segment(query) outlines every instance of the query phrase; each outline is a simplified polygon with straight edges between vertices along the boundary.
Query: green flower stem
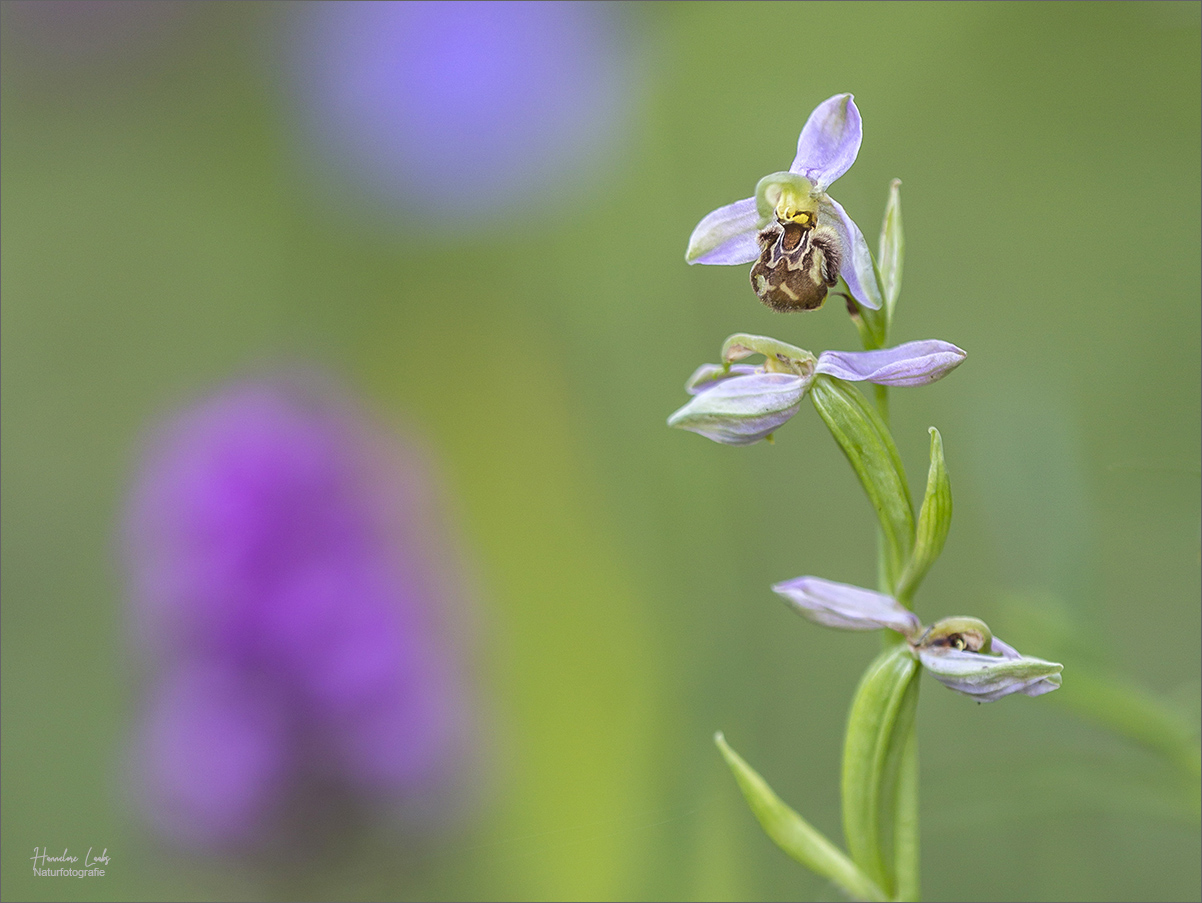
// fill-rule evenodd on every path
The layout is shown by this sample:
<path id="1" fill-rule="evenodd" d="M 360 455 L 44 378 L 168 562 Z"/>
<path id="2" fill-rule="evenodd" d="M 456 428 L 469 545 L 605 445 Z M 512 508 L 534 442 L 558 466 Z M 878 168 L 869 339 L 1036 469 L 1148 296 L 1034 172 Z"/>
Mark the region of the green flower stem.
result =
<path id="1" fill-rule="evenodd" d="M 849 715 L 842 770 L 842 803 L 845 838 L 852 860 L 892 896 L 898 885 L 895 852 L 898 846 L 907 852 L 915 841 L 907 820 L 903 818 L 903 834 L 897 835 L 899 797 L 906 796 L 907 819 L 912 814 L 907 785 L 913 776 L 901 777 L 901 765 L 913 731 L 920 667 L 906 644 L 884 651 L 868 668 L 856 692 Z M 906 861 L 907 885 L 914 884 L 912 861 Z"/>
<path id="2" fill-rule="evenodd" d="M 726 742 L 720 731 L 715 736 L 715 742 L 731 770 L 751 809 L 770 838 L 787 854 L 817 874 L 831 880 L 853 899 L 868 901 L 887 901 L 887 894 L 840 850 L 778 797 L 763 778 L 742 759 Z"/>
<path id="3" fill-rule="evenodd" d="M 881 420 L 888 429 L 890 421 L 889 412 L 888 387 L 883 385 L 874 385 L 876 407 Z"/>
<path id="4" fill-rule="evenodd" d="M 853 319 L 858 331 L 865 350 L 874 350 L 887 347 L 887 336 L 888 332 L 887 315 L 884 310 L 875 310 L 860 305 L 852 299 L 849 304 L 849 310 L 854 309 Z"/>
<path id="5" fill-rule="evenodd" d="M 916 706 L 900 713 L 896 729 L 906 737 L 895 781 L 895 797 L 893 801 L 892 848 L 893 867 L 896 880 L 894 898 L 899 901 L 918 901 L 920 894 L 919 776 L 916 732 L 913 726 Z M 863 309 L 856 310 L 853 318 L 866 351 L 886 346 L 901 282 L 904 241 L 900 210 L 899 179 L 892 182 L 881 232 L 876 273 L 885 303 L 882 312 L 865 318 Z M 915 561 L 908 561 L 903 577 L 890 564 L 891 548 L 884 527 L 878 531 L 878 590 L 893 595 L 899 582 L 909 584 L 901 603 L 910 608 L 912 591 L 921 576 L 907 573 L 915 569 Z M 875 390 L 876 411 L 891 445 L 888 386 L 876 385 Z M 882 658 L 904 645 L 904 639 L 896 633 L 884 631 Z M 940 445 L 938 465 L 942 468 L 942 450 Z M 853 726 L 849 718 L 849 746 Z M 931 495 L 929 475 L 927 497 Z M 929 500 L 924 498 L 924 512 Z M 917 679 L 911 681 L 916 691 Z"/>
<path id="6" fill-rule="evenodd" d="M 920 899 L 919 775 L 917 733 L 913 728 L 913 714 L 911 724 L 904 728 L 910 732 L 903 751 L 898 775 L 893 830 L 893 855 L 896 878 L 895 899 L 899 901 L 916 901 Z M 888 585 L 887 553 L 883 534 L 878 529 L 878 587 L 885 593 L 891 592 L 894 588 Z M 889 428 L 888 386 L 876 385 L 875 390 L 876 406 L 882 422 Z M 903 643 L 905 638 L 891 631 L 883 631 L 883 647 L 887 650 Z M 888 313 L 892 314 L 892 303 L 896 296 L 895 286 L 891 298 L 887 293 Z M 894 182 L 891 201 L 895 199 L 898 182 Z M 908 596 L 902 602 L 908 607 L 912 607 Z M 896 267 L 900 279 L 900 260 Z M 886 241 L 882 235 L 882 247 Z"/>

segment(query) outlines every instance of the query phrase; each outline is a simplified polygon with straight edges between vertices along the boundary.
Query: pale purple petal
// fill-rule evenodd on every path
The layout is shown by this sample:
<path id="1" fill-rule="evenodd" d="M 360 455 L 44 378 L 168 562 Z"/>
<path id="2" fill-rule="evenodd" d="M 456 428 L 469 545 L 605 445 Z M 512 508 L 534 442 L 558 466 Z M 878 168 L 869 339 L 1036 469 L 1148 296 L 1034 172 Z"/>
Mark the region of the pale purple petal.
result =
<path id="1" fill-rule="evenodd" d="M 991 647 L 997 656 L 944 647 L 918 649 L 920 661 L 933 676 L 947 687 L 981 702 L 989 702 L 1017 693 L 1033 697 L 1053 691 L 1061 686 L 1060 664 L 1021 655 L 1012 647 L 994 636 Z"/>
<path id="2" fill-rule="evenodd" d="M 822 625 L 849 630 L 868 630 L 888 628 L 908 636 L 913 635 L 921 625 L 916 615 L 905 608 L 891 596 L 854 586 L 808 576 L 804 576 L 772 586 L 773 590 L 805 617 Z"/>
<path id="3" fill-rule="evenodd" d="M 728 372 L 722 365 L 710 364 L 703 364 L 691 375 L 685 386 L 686 391 L 691 395 L 697 395 L 713 388 L 726 379 L 755 374 L 759 368 L 753 365 L 741 364 L 730 365 Z"/>
<path id="4" fill-rule="evenodd" d="M 825 351 L 820 356 L 815 371 L 849 381 L 866 381 L 889 386 L 919 386 L 937 381 L 955 369 L 965 358 L 965 352 L 952 344 L 936 340 L 927 340 L 906 343 L 889 349 L 859 352 Z"/>
<path id="5" fill-rule="evenodd" d="M 755 198 L 750 198 L 729 204 L 713 211 L 703 218 L 691 235 L 686 253 L 686 263 L 732 265 L 749 263 L 759 258 L 760 250 L 756 242 L 758 215 Z"/>
<path id="6" fill-rule="evenodd" d="M 1008 660 L 1015 660 L 1022 657 L 1020 653 L 1013 647 L 996 637 L 992 637 L 991 648 L 992 652 L 999 654 L 1004 658 Z"/>
<path id="7" fill-rule="evenodd" d="M 712 388 L 697 395 L 668 419 L 668 426 L 690 430 L 720 443 L 739 446 L 752 444 L 768 436 L 797 413 L 811 380 L 796 375 L 777 373 L 760 373 L 721 381 Z"/>
<path id="8" fill-rule="evenodd" d="M 797 154 L 789 171 L 805 176 L 815 183 L 819 191 L 823 191 L 849 169 L 856 159 L 862 138 L 862 120 L 851 94 L 841 94 L 830 98 L 822 103 L 812 112 L 799 137 Z"/>
<path id="9" fill-rule="evenodd" d="M 882 298 L 871 253 L 859 228 L 838 202 L 827 196 L 820 206 L 820 224 L 832 226 L 839 233 L 844 253 L 840 272 L 854 298 L 863 306 L 875 310 L 881 308 Z"/>

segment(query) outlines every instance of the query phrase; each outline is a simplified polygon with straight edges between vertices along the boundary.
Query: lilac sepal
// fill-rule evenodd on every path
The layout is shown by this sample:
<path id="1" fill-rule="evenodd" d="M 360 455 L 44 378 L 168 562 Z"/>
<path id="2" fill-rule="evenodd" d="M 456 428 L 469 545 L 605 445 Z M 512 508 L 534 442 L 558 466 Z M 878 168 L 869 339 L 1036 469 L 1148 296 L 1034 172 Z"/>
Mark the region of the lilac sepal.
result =
<path id="1" fill-rule="evenodd" d="M 774 585 L 772 589 L 807 619 L 826 626 L 850 630 L 892 629 L 907 636 L 913 636 L 921 626 L 918 617 L 890 596 L 862 588 L 808 576 L 804 576 Z"/>
<path id="2" fill-rule="evenodd" d="M 815 183 L 819 191 L 825 190 L 851 167 L 857 157 L 862 139 L 862 120 L 851 94 L 841 94 L 829 98 L 814 109 L 799 136 L 797 154 L 789 170 L 805 176 Z"/>
<path id="3" fill-rule="evenodd" d="M 846 282 L 851 293 L 861 305 L 874 310 L 879 309 L 883 302 L 870 250 L 859 228 L 840 204 L 828 195 L 824 195 L 820 207 L 820 224 L 832 226 L 840 236 L 845 255 L 839 272 Z"/>
<path id="4" fill-rule="evenodd" d="M 757 211 L 755 197 L 732 203 L 710 212 L 697 226 L 691 235 L 686 253 L 686 262 L 693 264 L 737 265 L 753 262 L 760 256 L 760 250 L 756 242 L 759 215 Z"/>
<path id="5" fill-rule="evenodd" d="M 691 395 L 697 395 L 713 388 L 724 380 L 737 377 L 753 375 L 760 369 L 753 365 L 743 364 L 735 364 L 730 366 L 728 371 L 722 365 L 710 364 L 703 364 L 691 375 L 685 385 L 685 390 Z"/>
<path id="6" fill-rule="evenodd" d="M 1012 647 L 994 636 L 991 647 L 997 656 L 944 647 L 917 650 L 921 663 L 936 679 L 951 689 L 969 696 L 980 702 L 991 702 L 1011 694 L 1020 693 L 1034 697 L 1050 692 L 1060 687 L 1062 665 L 1021 655 Z"/>
<path id="7" fill-rule="evenodd" d="M 889 349 L 859 352 L 826 351 L 820 355 L 815 371 L 849 381 L 867 381 L 886 386 L 916 386 L 928 384 L 941 379 L 962 363 L 966 356 L 963 350 L 952 344 L 937 340 L 926 340 L 906 343 Z"/>
<path id="8" fill-rule="evenodd" d="M 779 373 L 756 373 L 719 381 L 712 388 L 698 394 L 668 419 L 668 426 L 690 430 L 719 443 L 739 446 L 752 444 L 767 437 L 796 414 L 811 381 L 796 375 Z"/>

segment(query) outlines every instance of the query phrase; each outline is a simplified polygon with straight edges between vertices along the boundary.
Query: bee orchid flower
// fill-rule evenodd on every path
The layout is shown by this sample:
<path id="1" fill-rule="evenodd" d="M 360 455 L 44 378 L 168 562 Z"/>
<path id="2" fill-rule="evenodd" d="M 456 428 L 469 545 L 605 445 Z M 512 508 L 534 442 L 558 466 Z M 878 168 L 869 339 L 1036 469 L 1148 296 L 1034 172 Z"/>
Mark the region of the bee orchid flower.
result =
<path id="1" fill-rule="evenodd" d="M 802 616 L 821 625 L 847 630 L 891 629 L 906 637 L 912 653 L 926 670 L 942 684 L 979 702 L 989 702 L 1017 693 L 1035 697 L 1060 688 L 1062 664 L 1022 655 L 992 634 L 988 626 L 977 618 L 961 617 L 946 618 L 924 629 L 916 615 L 891 596 L 863 588 L 809 576 L 805 576 L 773 585 L 772 589 Z"/>
<path id="2" fill-rule="evenodd" d="M 688 263 L 731 265 L 754 263 L 750 276 L 757 295 L 766 305 L 780 311 L 809 310 L 821 307 L 829 291 L 842 276 L 851 294 L 863 307 L 879 310 L 883 298 L 870 251 L 858 226 L 826 190 L 854 164 L 862 139 L 862 119 L 851 94 L 839 94 L 821 103 L 811 114 L 799 136 L 797 154 L 789 170 L 764 176 L 758 183 L 755 196 L 718 208 L 702 219 L 691 235 L 685 257 Z"/>
<path id="3" fill-rule="evenodd" d="M 749 445 L 766 438 L 796 414 L 816 375 L 822 374 L 850 381 L 867 381 L 886 386 L 919 386 L 938 381 L 965 360 L 965 352 L 951 343 L 933 340 L 906 343 L 893 348 L 861 352 L 823 351 L 816 359 L 809 352 L 760 336 L 735 335 L 728 339 L 723 352 L 724 365 L 706 364 L 696 370 L 684 387 L 694 397 L 667 420 L 669 426 L 691 430 L 718 442 L 731 445 Z M 759 367 L 731 362 L 756 353 L 765 354 L 764 366 Z"/>

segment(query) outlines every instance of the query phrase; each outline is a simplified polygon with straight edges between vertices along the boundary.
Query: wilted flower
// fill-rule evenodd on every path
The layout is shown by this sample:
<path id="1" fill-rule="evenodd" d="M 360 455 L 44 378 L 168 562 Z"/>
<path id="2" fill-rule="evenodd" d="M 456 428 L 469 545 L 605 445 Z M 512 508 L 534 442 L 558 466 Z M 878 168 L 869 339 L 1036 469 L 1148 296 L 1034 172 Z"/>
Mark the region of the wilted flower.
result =
<path id="1" fill-rule="evenodd" d="M 686 253 L 687 263 L 738 265 L 757 261 L 750 274 L 753 288 L 764 303 L 781 311 L 819 308 L 841 275 L 855 299 L 864 306 L 876 310 L 883 304 L 870 252 L 858 226 L 838 203 L 826 193 L 828 188 L 853 165 L 862 140 L 862 120 L 851 94 L 839 94 L 823 102 L 811 114 L 799 137 L 797 154 L 788 172 L 773 173 L 759 180 L 755 196 L 718 209 L 705 216 L 692 233 Z"/>
<path id="2" fill-rule="evenodd" d="M 848 630 L 892 629 L 906 637 L 912 650 L 926 670 L 946 686 L 982 702 L 992 701 L 1016 693 L 1037 697 L 1060 687 L 1062 665 L 1021 655 L 1010 646 L 992 635 L 988 627 L 978 619 L 961 617 L 944 619 L 924 631 L 917 616 L 889 595 L 808 575 L 774 585 L 773 590 L 806 618 L 822 625 Z"/>
<path id="3" fill-rule="evenodd" d="M 887 386 L 916 386 L 938 381 L 965 360 L 965 352 L 950 343 L 934 340 L 911 342 L 888 349 L 859 352 L 824 351 L 815 359 L 811 353 L 763 337 L 731 336 L 723 353 L 728 362 L 757 352 L 766 354 L 765 366 L 703 364 L 690 378 L 684 388 L 695 397 L 667 420 L 669 426 L 691 430 L 723 444 L 748 445 L 765 438 L 799 412 L 801 402 L 817 373 L 851 381 L 868 381 Z M 778 347 L 788 349 L 787 353 L 773 351 Z"/>
<path id="4" fill-rule="evenodd" d="M 129 509 L 128 554 L 135 627 L 152 679 L 136 751 L 135 779 L 152 820 L 178 840 L 216 846 L 267 842 L 314 799 L 402 814 L 427 806 L 447 789 L 465 747 L 466 703 L 443 621 L 450 593 L 432 505 L 422 494 L 428 475 L 415 459 L 401 457 L 349 407 L 295 378 L 237 384 L 179 416 L 161 432 L 145 459 Z M 307 827 L 330 821 L 328 806 Z"/>

